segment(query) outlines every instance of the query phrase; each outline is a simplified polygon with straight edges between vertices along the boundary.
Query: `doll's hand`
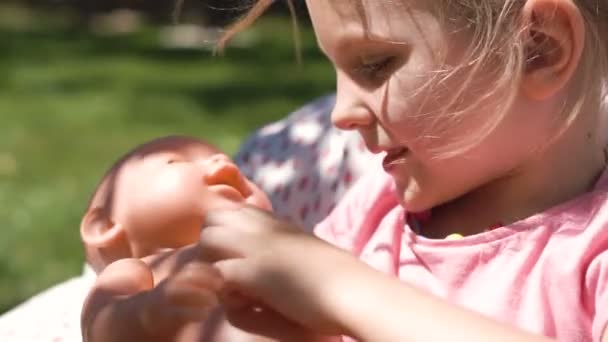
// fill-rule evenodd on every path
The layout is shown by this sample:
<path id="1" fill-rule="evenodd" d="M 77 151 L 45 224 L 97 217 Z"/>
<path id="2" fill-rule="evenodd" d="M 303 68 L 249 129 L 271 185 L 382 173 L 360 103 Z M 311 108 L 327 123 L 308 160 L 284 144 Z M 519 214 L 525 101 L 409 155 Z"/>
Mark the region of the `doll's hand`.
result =
<path id="1" fill-rule="evenodd" d="M 100 274 L 83 307 L 81 323 L 84 341 L 176 341 L 188 323 L 204 321 L 217 304 L 216 294 L 223 283 L 221 276 L 217 270 L 209 265 L 198 262 L 194 262 L 184 267 L 155 287 L 151 271 L 146 264 L 137 259 L 127 259 L 117 261 L 109 266 Z"/>
<path id="2" fill-rule="evenodd" d="M 346 333 L 340 321 L 349 299 L 348 291 L 357 280 L 362 264 L 351 255 L 265 212 L 252 208 L 246 207 L 241 209 L 220 211 L 209 213 L 201 235 L 202 252 L 207 261 L 218 261 L 215 266 L 220 269 L 229 289 L 234 290 L 223 296 L 223 302 L 230 321 L 241 328 L 265 334 L 273 328 L 265 329 L 259 327 L 284 325 L 286 330 L 301 328 L 329 335 L 336 335 Z M 237 301 L 232 293 L 239 293 Z"/>

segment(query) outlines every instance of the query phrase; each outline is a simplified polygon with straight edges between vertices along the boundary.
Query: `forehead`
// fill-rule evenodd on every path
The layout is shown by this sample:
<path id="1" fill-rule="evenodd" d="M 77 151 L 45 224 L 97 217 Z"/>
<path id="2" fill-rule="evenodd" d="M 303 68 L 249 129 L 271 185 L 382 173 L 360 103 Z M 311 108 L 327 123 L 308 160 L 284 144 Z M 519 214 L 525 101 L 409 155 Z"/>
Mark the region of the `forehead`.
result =
<path id="1" fill-rule="evenodd" d="M 337 38 L 358 38 L 363 37 L 369 39 L 384 40 L 399 43 L 411 41 L 414 32 L 419 35 L 429 28 L 429 18 L 432 12 L 432 1 L 389 0 L 307 0 L 307 4 L 313 23 L 315 27 L 321 48 L 325 50 L 328 45 L 339 44 L 341 39 Z"/>
<path id="2" fill-rule="evenodd" d="M 134 151 L 121 163 L 118 164 L 115 171 L 117 179 L 123 180 L 128 183 L 132 182 L 136 184 L 138 179 L 144 180 L 146 175 L 150 175 L 161 170 L 159 167 L 164 164 L 159 162 L 159 158 L 173 158 L 177 156 L 184 161 L 193 160 L 198 160 L 210 157 L 219 152 L 215 147 L 195 141 L 164 141 L 143 146 Z M 124 182 L 116 182 L 121 185 Z"/>
<path id="3" fill-rule="evenodd" d="M 150 171 L 158 170 L 158 163 L 145 163 L 146 160 L 153 160 L 164 155 L 178 155 L 184 158 L 205 158 L 217 153 L 217 149 L 211 145 L 195 140 L 191 140 L 176 138 L 166 138 L 157 140 L 146 144 L 136 149 L 125 156 L 114 165 L 110 169 L 103 178 L 94 193 L 90 202 L 89 207 L 101 207 L 105 208 L 112 207 L 115 199 L 115 194 L 125 185 L 137 183 L 137 179 L 143 179 L 143 176 L 151 174 Z M 142 168 L 148 165 L 147 170 Z"/>
<path id="4" fill-rule="evenodd" d="M 158 147 L 145 148 L 127 158 L 120 168 L 122 172 L 129 170 L 144 168 L 151 169 L 155 169 L 160 165 L 155 162 L 162 158 L 169 159 L 179 157 L 180 161 L 193 161 L 208 158 L 219 152 L 211 146 L 195 143 L 190 144 L 183 144 Z"/>
<path id="5" fill-rule="evenodd" d="M 200 141 L 192 139 L 180 138 L 166 138 L 150 142 L 138 148 L 129 154 L 128 159 L 144 158 L 150 155 L 156 155 L 166 153 L 171 153 L 187 155 L 194 154 L 198 155 L 205 154 L 210 155 L 219 152 L 216 148 L 210 145 Z"/>
<path id="6" fill-rule="evenodd" d="M 201 158 L 208 157 L 217 153 L 217 150 L 209 146 L 201 144 L 185 144 L 187 145 L 171 146 L 165 146 L 164 148 L 154 149 L 145 152 L 138 155 L 132 156 L 132 159 L 145 159 L 159 156 L 168 155 L 176 155 L 180 156 L 184 158 Z"/>

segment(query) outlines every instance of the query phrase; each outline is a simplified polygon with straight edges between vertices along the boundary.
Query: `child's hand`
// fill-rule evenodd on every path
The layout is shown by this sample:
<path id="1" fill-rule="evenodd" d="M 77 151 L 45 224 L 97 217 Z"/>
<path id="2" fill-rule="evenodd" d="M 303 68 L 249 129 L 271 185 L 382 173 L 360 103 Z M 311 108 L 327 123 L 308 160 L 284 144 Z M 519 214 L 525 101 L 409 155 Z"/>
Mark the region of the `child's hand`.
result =
<path id="1" fill-rule="evenodd" d="M 151 271 L 146 264 L 137 259 L 124 259 L 116 262 L 107 267 L 99 276 L 84 305 L 81 322 L 84 341 L 164 341 L 179 340 L 178 335 L 183 333 L 189 322 L 196 322 L 198 326 L 218 304 L 216 294 L 223 284 L 221 276 L 217 270 L 209 265 L 198 262 L 194 262 L 184 267 L 155 287 Z"/>
<path id="2" fill-rule="evenodd" d="M 223 300 L 230 322 L 244 329 L 266 334 L 283 326 L 283 330 L 306 329 L 330 335 L 336 335 L 346 333 L 340 320 L 349 300 L 349 289 L 355 285 L 361 274 L 360 270 L 368 268 L 351 255 L 264 212 L 250 207 L 237 210 L 217 211 L 209 214 L 201 235 L 202 253 L 209 261 L 221 260 L 215 264 L 221 271 L 228 288 L 233 289 L 233 293 L 240 293 L 238 301 L 232 294 L 225 295 Z"/>

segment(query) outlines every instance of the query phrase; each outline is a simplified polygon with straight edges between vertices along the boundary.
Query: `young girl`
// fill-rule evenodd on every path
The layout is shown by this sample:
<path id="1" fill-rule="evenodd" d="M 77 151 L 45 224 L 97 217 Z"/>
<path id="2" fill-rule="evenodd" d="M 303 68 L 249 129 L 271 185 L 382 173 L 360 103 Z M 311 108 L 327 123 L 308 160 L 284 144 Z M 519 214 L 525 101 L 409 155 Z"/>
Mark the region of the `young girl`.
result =
<path id="1" fill-rule="evenodd" d="M 607 73 L 608 0 L 446 0 L 336 1 L 306 0 L 321 48 L 336 67 L 337 98 L 332 120 L 340 128 L 359 131 L 370 151 L 385 154 L 381 171 L 372 171 L 358 183 L 327 220 L 316 227 L 316 234 L 329 243 L 307 235 L 268 214 L 249 208 L 210 214 L 201 236 L 202 247 L 221 271 L 227 285 L 223 300 L 231 321 L 242 328 L 271 336 L 298 335 L 312 331 L 328 336 L 346 335 L 362 341 L 542 341 L 548 338 L 566 341 L 608 341 L 608 210 L 604 112 L 601 105 Z M 251 13 L 256 14 L 271 1 L 262 1 Z"/>

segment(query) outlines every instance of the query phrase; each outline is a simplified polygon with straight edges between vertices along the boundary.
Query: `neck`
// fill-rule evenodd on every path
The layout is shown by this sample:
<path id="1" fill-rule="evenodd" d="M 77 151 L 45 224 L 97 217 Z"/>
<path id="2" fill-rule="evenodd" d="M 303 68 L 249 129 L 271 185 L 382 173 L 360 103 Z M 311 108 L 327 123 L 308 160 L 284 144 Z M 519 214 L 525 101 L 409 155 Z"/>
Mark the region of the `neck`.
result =
<path id="1" fill-rule="evenodd" d="M 509 224 L 546 210 L 554 206 L 572 199 L 590 190 L 594 185 L 606 164 L 603 143 L 592 134 L 591 126 L 576 122 L 551 145 L 535 154 L 533 158 L 516 170 L 477 189 L 461 197 L 433 209 L 433 217 L 426 230 L 431 238 L 442 238 L 453 233 L 471 235 L 483 232 L 496 223 Z"/>

